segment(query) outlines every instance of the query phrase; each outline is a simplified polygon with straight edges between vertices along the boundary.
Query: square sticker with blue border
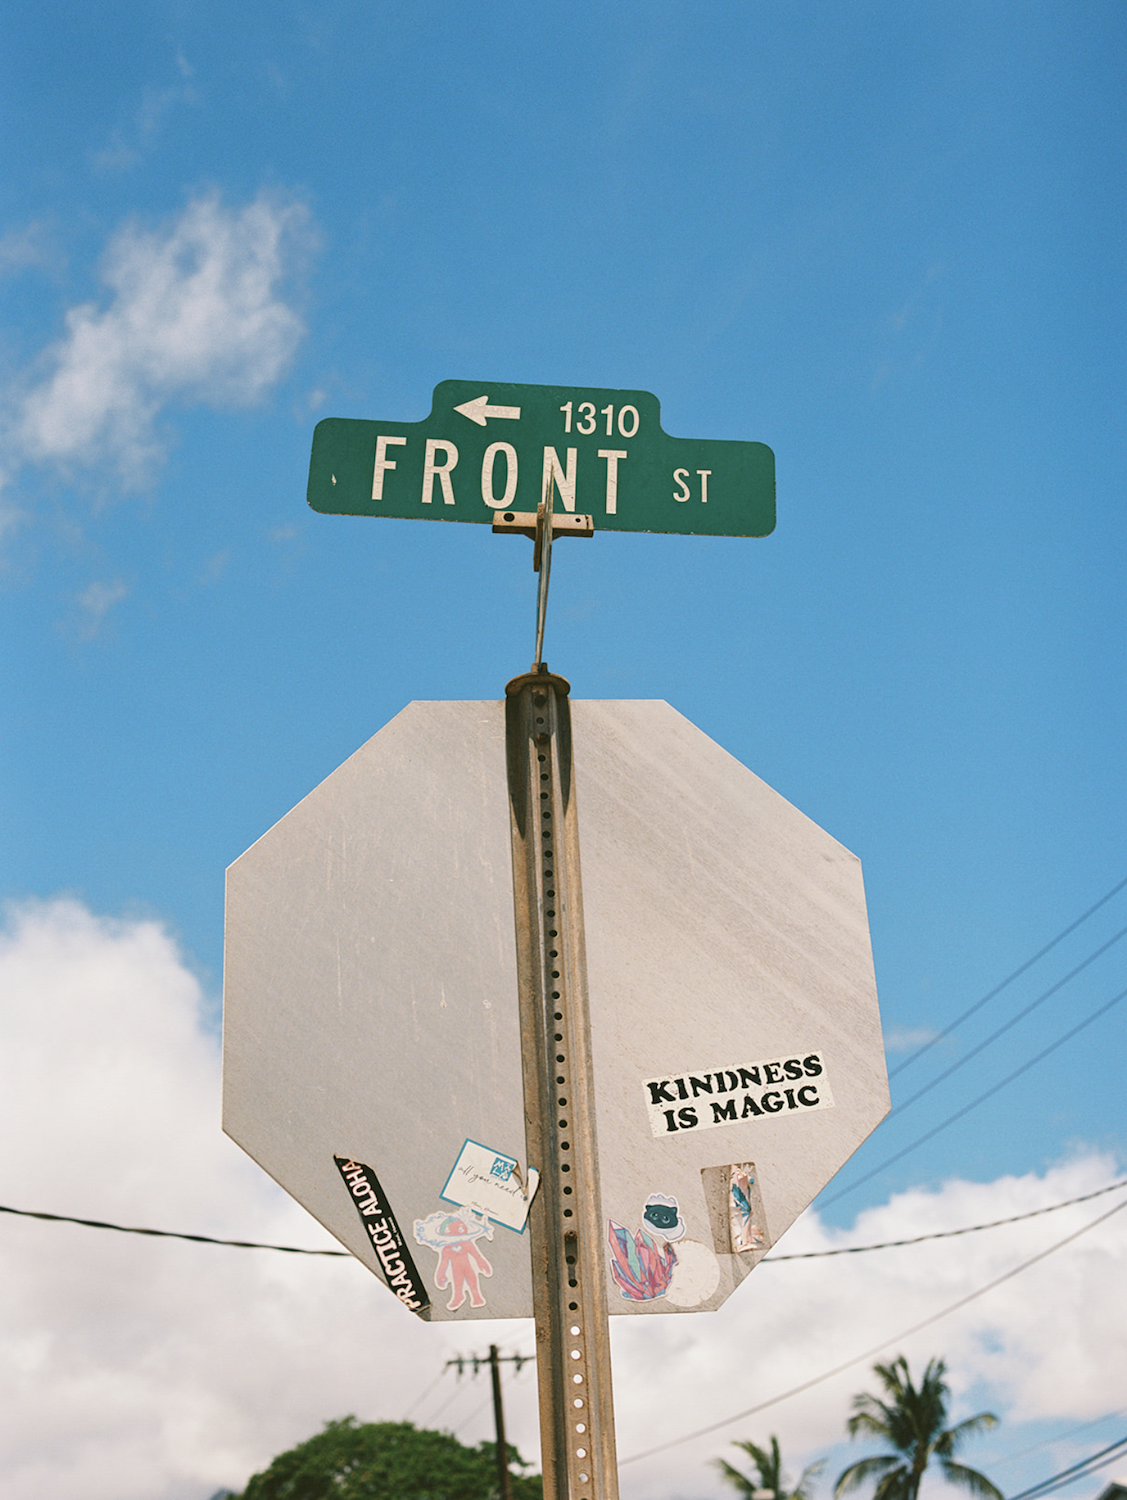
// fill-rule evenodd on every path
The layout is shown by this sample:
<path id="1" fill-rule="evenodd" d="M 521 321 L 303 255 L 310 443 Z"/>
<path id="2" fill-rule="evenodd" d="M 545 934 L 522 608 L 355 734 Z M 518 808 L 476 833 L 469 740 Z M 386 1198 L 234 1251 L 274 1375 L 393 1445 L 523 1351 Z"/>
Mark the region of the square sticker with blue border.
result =
<path id="1" fill-rule="evenodd" d="M 498 1225 L 523 1233 L 530 1203 L 538 1185 L 539 1173 L 533 1166 L 522 1172 L 518 1160 L 467 1138 L 440 1194 L 442 1201 L 461 1207 L 472 1207 Z"/>

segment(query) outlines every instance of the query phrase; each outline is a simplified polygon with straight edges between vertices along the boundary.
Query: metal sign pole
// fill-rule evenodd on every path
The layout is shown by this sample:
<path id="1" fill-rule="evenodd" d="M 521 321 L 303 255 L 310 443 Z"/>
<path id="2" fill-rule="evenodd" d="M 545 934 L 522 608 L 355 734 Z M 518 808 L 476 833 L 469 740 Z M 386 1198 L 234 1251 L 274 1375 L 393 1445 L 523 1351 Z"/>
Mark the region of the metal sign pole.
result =
<path id="1" fill-rule="evenodd" d="M 530 1208 L 529 1225 L 539 1384 L 543 1484 L 546 1500 L 618 1500 L 609 1336 L 602 1248 L 577 817 L 567 682 L 542 666 L 506 686 L 506 747 L 510 804 L 524 1102 L 529 1163 L 540 1167 L 540 1186 Z"/>

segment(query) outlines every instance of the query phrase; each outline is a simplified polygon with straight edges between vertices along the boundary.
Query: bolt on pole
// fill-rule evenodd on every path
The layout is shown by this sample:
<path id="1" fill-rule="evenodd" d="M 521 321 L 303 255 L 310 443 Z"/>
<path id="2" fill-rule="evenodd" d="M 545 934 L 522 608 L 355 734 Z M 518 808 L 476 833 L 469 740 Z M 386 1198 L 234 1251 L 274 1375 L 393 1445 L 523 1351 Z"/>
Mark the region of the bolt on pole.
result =
<path id="1" fill-rule="evenodd" d="M 524 1101 L 528 1161 L 540 1168 L 540 1186 L 530 1208 L 529 1225 L 537 1351 L 544 1500 L 618 1500 L 609 1338 L 600 1212 L 576 799 L 567 681 L 539 667 L 506 686 L 506 745 L 511 822 Z"/>

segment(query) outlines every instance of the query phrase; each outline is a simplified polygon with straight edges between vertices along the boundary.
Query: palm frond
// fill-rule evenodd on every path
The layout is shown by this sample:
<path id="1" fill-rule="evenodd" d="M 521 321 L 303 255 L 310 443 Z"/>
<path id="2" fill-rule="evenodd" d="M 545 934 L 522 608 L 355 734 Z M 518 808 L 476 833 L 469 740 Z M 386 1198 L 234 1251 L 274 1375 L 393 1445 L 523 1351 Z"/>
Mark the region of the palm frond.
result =
<path id="1" fill-rule="evenodd" d="M 806 1467 L 801 1474 L 797 1484 L 790 1490 L 786 1500 L 810 1500 L 810 1485 L 825 1466 L 825 1459 L 816 1462 Z"/>
<path id="2" fill-rule="evenodd" d="M 781 1462 L 777 1438 L 772 1435 L 770 1452 L 749 1440 L 737 1440 L 733 1444 L 750 1458 L 758 1476 L 758 1483 L 723 1459 L 714 1460 L 723 1477 L 745 1496 L 750 1497 L 756 1489 L 770 1489 L 780 1498 L 782 1489 Z"/>
<path id="3" fill-rule="evenodd" d="M 913 1500 L 911 1496 L 913 1477 L 909 1467 L 900 1465 L 888 1472 L 875 1488 L 873 1500 Z"/>
<path id="4" fill-rule="evenodd" d="M 853 1398 L 854 1413 L 847 1421 L 847 1429 L 850 1436 L 854 1437 L 860 1432 L 889 1439 L 895 1415 L 887 1405 L 868 1393 L 861 1393 Z"/>
<path id="5" fill-rule="evenodd" d="M 899 1466 L 899 1460 L 893 1455 L 876 1455 L 858 1461 L 843 1471 L 836 1482 L 834 1490 L 834 1500 L 855 1489 L 869 1480 L 878 1476 L 884 1476 L 889 1469 Z"/>
<path id="6" fill-rule="evenodd" d="M 953 1457 L 965 1439 L 996 1426 L 998 1422 L 997 1416 L 990 1412 L 983 1412 L 964 1420 L 941 1434 L 934 1447 L 934 1451 L 937 1457 L 944 1458 Z"/>
<path id="7" fill-rule="evenodd" d="M 862 1435 L 882 1440 L 893 1453 L 860 1461 L 838 1477 L 834 1500 L 870 1479 L 876 1481 L 872 1500 L 918 1500 L 919 1483 L 932 1458 L 938 1460 L 947 1479 L 973 1494 L 976 1500 L 1003 1500 L 995 1486 L 977 1471 L 953 1462 L 955 1452 L 967 1437 L 995 1425 L 997 1418 L 986 1411 L 946 1429 L 949 1394 L 945 1362 L 939 1358 L 930 1359 L 917 1386 L 913 1380 L 906 1358 L 902 1354 L 889 1362 L 872 1366 L 883 1388 L 883 1399 L 867 1391 L 853 1397 L 853 1411 L 846 1424 L 850 1438 Z"/>
<path id="8" fill-rule="evenodd" d="M 961 1464 L 947 1460 L 941 1462 L 941 1468 L 945 1478 L 952 1484 L 965 1490 L 979 1500 L 1003 1500 L 1002 1494 L 993 1483 L 978 1471 Z"/>
<path id="9" fill-rule="evenodd" d="M 717 1457 L 712 1462 L 720 1471 L 722 1476 L 739 1491 L 748 1496 L 753 1489 L 757 1488 L 748 1477 L 725 1460 Z"/>

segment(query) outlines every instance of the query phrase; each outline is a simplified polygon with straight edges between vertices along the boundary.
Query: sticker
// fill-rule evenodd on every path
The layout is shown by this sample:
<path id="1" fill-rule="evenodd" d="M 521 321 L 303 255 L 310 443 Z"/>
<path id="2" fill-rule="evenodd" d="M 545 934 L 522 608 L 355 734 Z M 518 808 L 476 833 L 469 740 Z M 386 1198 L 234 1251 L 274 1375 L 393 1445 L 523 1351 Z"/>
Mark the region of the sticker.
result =
<path id="1" fill-rule="evenodd" d="M 647 1198 L 643 1212 L 643 1227 L 634 1235 L 613 1220 L 609 1220 L 608 1239 L 611 1250 L 611 1276 L 625 1298 L 636 1301 L 648 1301 L 664 1298 L 672 1305 L 685 1308 L 698 1306 L 712 1296 L 720 1282 L 720 1263 L 710 1247 L 685 1238 L 686 1229 L 676 1197 L 655 1193 Z"/>
<path id="2" fill-rule="evenodd" d="M 671 1245 L 657 1238 L 644 1227 L 634 1235 L 611 1219 L 607 1233 L 611 1251 L 611 1274 L 623 1297 L 635 1301 L 648 1301 L 666 1296 L 678 1254 Z"/>
<path id="3" fill-rule="evenodd" d="M 480 1286 L 479 1276 L 492 1277 L 493 1267 L 475 1242 L 481 1236 L 492 1239 L 493 1227 L 487 1216 L 470 1207 L 464 1207 L 453 1213 L 440 1211 L 414 1222 L 414 1236 L 417 1242 L 434 1250 L 438 1256 L 433 1282 L 439 1290 L 450 1289 L 451 1295 L 446 1308 L 452 1312 L 461 1307 L 468 1293 L 471 1307 L 480 1308 L 486 1305 Z"/>
<path id="4" fill-rule="evenodd" d="M 674 1306 L 688 1308 L 699 1306 L 710 1298 L 717 1289 L 720 1279 L 720 1264 L 712 1248 L 696 1241 L 682 1240 L 676 1246 L 676 1262 L 666 1295 L 667 1301 Z"/>
<path id="5" fill-rule="evenodd" d="M 736 1253 L 744 1253 L 764 1249 L 766 1244 L 765 1218 L 761 1196 L 757 1183 L 754 1163 L 734 1164 L 729 1168 L 730 1184 L 729 1218 L 732 1250 Z"/>
<path id="6" fill-rule="evenodd" d="M 739 1280 L 767 1253 L 772 1243 L 767 1210 L 755 1162 L 744 1162 L 701 1168 L 701 1178 L 710 1231 L 708 1242 L 719 1257 L 741 1257 L 743 1262 L 734 1273 Z"/>
<path id="7" fill-rule="evenodd" d="M 333 1155 L 344 1182 L 352 1196 L 390 1289 L 412 1311 L 420 1312 L 431 1306 L 431 1300 L 417 1269 L 402 1233 L 372 1169 L 352 1159 Z"/>
<path id="8" fill-rule="evenodd" d="M 440 1194 L 441 1200 L 460 1207 L 471 1206 L 480 1216 L 519 1233 L 524 1230 L 531 1200 L 535 1194 L 539 1180 L 538 1170 L 529 1166 L 526 1181 L 517 1160 L 467 1139 Z"/>
<path id="9" fill-rule="evenodd" d="M 803 1113 L 832 1107 L 834 1102 L 821 1053 L 814 1053 L 708 1072 L 688 1073 L 647 1080 L 642 1085 L 652 1133 L 656 1137 L 672 1133 L 713 1128 L 754 1118 L 797 1112 Z"/>
<path id="10" fill-rule="evenodd" d="M 685 1235 L 686 1227 L 680 1216 L 677 1198 L 660 1194 L 652 1194 L 647 1198 L 643 1213 L 643 1220 L 654 1232 L 670 1243 L 680 1239 Z"/>

